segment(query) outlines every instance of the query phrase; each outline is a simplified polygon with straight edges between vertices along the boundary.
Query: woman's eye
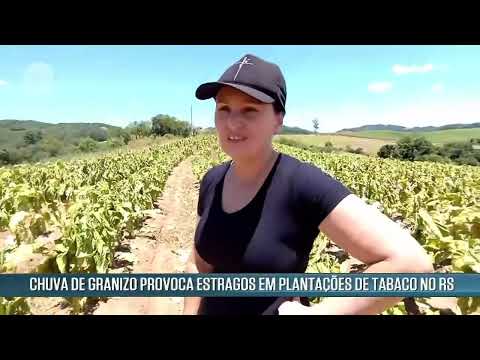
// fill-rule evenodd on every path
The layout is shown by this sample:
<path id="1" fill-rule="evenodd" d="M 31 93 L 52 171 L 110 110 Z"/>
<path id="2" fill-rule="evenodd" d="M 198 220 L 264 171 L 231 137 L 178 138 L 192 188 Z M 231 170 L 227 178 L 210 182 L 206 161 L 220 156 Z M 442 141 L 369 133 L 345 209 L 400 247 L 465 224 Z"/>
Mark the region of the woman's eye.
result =
<path id="1" fill-rule="evenodd" d="M 244 110 L 244 113 L 247 115 L 255 115 L 258 111 L 257 109 L 253 108 L 248 108 Z"/>
<path id="2" fill-rule="evenodd" d="M 225 106 L 221 107 L 220 107 L 216 110 L 220 112 L 225 112 L 229 111 L 229 108 Z"/>

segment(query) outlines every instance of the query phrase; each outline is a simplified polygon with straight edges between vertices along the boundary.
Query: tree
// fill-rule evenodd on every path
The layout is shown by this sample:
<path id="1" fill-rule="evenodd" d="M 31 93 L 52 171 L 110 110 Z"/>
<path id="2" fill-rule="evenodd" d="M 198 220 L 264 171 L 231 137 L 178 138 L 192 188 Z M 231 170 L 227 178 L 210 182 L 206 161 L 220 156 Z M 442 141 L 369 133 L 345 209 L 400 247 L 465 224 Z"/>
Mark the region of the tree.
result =
<path id="1" fill-rule="evenodd" d="M 456 163 L 460 165 L 467 165 L 478 166 L 480 165 L 480 161 L 479 163 L 476 158 L 470 155 L 471 156 L 462 156 L 455 160 Z"/>
<path id="2" fill-rule="evenodd" d="M 175 130 L 174 119 L 168 115 L 160 114 L 155 116 L 151 119 L 152 123 L 152 134 L 155 136 L 162 136 L 168 133 L 173 134 L 174 134 Z"/>
<path id="3" fill-rule="evenodd" d="M 186 137 L 191 134 L 191 127 L 189 123 L 185 121 L 181 121 L 169 115 L 160 114 L 152 118 L 152 133 L 156 136 L 162 136 L 166 134 L 173 134 L 173 135 Z"/>
<path id="4" fill-rule="evenodd" d="M 41 143 L 39 145 L 40 150 L 45 153 L 46 153 L 50 156 L 56 156 L 62 153 L 64 147 L 64 143 L 57 139 L 58 138 L 51 138 L 43 139 Z"/>
<path id="5" fill-rule="evenodd" d="M 78 147 L 82 152 L 91 152 L 97 149 L 97 144 L 93 139 L 89 138 L 85 138 L 80 141 Z"/>
<path id="6" fill-rule="evenodd" d="M 480 150 L 475 150 L 474 152 L 473 150 L 473 155 L 479 163 L 480 161 Z"/>
<path id="7" fill-rule="evenodd" d="M 397 142 L 398 152 L 401 159 L 406 160 L 413 161 L 415 158 L 415 150 L 413 144 L 413 138 L 409 136 L 406 136 L 401 139 Z"/>
<path id="8" fill-rule="evenodd" d="M 0 165 L 4 165 L 9 163 L 10 161 L 10 157 L 9 153 L 6 149 L 2 149 L 1 151 L 0 149 Z"/>
<path id="9" fill-rule="evenodd" d="M 400 158 L 400 155 L 398 151 L 398 146 L 396 145 L 390 144 L 386 144 L 381 147 L 377 153 L 377 155 L 381 158 Z"/>
<path id="10" fill-rule="evenodd" d="M 37 131 L 35 132 L 31 131 L 27 131 L 27 132 L 24 136 L 24 141 L 26 145 L 33 145 L 40 141 L 42 138 L 43 137 L 41 131 Z"/>
<path id="11" fill-rule="evenodd" d="M 123 139 L 121 138 L 110 138 L 107 143 L 110 148 L 116 148 L 120 147 L 125 144 Z"/>
<path id="12" fill-rule="evenodd" d="M 198 135 L 201 132 L 202 128 L 200 127 L 193 127 L 192 134 L 194 136 Z"/>
<path id="13" fill-rule="evenodd" d="M 427 161 L 447 163 L 452 162 L 458 164 L 480 166 L 480 150 L 473 148 L 473 141 L 469 140 L 464 142 L 448 143 L 440 147 L 435 146 L 423 137 L 419 138 L 404 137 L 398 141 L 396 145 L 385 145 L 381 147 L 377 154 L 380 158 L 395 158 L 412 161 Z"/>
<path id="14" fill-rule="evenodd" d="M 413 145 L 415 153 L 415 157 L 419 156 L 432 154 L 436 151 L 434 145 L 423 137 L 418 137 L 420 138 L 416 138 L 413 142 Z"/>
<path id="15" fill-rule="evenodd" d="M 127 131 L 122 130 L 122 132 L 120 134 L 121 137 L 125 145 L 126 145 L 131 141 L 131 137 L 129 132 Z"/>
<path id="16" fill-rule="evenodd" d="M 95 128 L 89 131 L 89 137 L 98 142 L 106 141 L 108 138 L 108 130 L 104 127 L 97 127 L 99 128 Z"/>
<path id="17" fill-rule="evenodd" d="M 398 141 L 396 145 L 385 145 L 378 151 L 378 156 L 384 158 L 397 158 L 412 161 L 416 159 L 416 157 L 432 154 L 434 153 L 436 149 L 432 143 L 423 137 L 417 138 L 413 138 L 409 136 L 405 136 Z"/>
<path id="18" fill-rule="evenodd" d="M 416 161 L 426 161 L 444 163 L 449 163 L 450 161 L 450 160 L 437 154 L 429 154 L 427 155 L 421 155 L 416 157 L 415 160 Z"/>
<path id="19" fill-rule="evenodd" d="M 317 118 L 316 118 L 312 120 L 313 126 L 315 133 L 317 133 L 319 127 L 319 123 Z"/>
<path id="20" fill-rule="evenodd" d="M 136 139 L 147 136 L 150 136 L 152 132 L 151 129 L 151 123 L 148 121 L 139 121 L 141 122 L 134 121 L 134 122 L 128 125 L 127 128 L 127 132 L 135 136 Z"/>
<path id="21" fill-rule="evenodd" d="M 137 131 L 141 137 L 143 137 L 150 136 L 152 133 L 152 125 L 150 121 L 141 121 L 138 126 L 138 130 Z"/>
<path id="22" fill-rule="evenodd" d="M 463 142 L 454 142 L 445 144 L 444 144 L 442 148 L 437 152 L 441 155 L 447 157 L 452 160 L 455 160 L 459 158 L 470 157 L 474 151 L 472 143 L 467 142 L 461 143 Z"/>

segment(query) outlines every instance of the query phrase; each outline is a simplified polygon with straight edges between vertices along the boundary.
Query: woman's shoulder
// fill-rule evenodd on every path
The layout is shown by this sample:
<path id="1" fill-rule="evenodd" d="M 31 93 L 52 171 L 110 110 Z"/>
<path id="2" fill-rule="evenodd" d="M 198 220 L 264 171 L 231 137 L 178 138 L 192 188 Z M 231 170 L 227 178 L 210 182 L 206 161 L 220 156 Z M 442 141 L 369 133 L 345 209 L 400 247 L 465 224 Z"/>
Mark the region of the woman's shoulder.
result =
<path id="1" fill-rule="evenodd" d="M 197 213 L 200 216 L 202 216 L 205 205 L 206 197 L 207 199 L 207 194 L 213 191 L 214 186 L 216 185 L 223 175 L 228 167 L 229 161 L 227 161 L 220 164 L 214 166 L 207 170 L 205 174 L 202 177 L 200 183 Z"/>
<path id="2" fill-rule="evenodd" d="M 321 177 L 325 175 L 330 176 L 326 171 L 318 166 L 313 164 L 309 162 L 304 161 L 290 155 L 281 152 L 283 166 L 282 167 L 283 172 L 288 173 L 293 176 L 294 180 L 301 180 L 307 177 L 312 176 L 316 177 L 320 176 Z"/>
<path id="3" fill-rule="evenodd" d="M 295 207 L 301 213 L 303 218 L 311 219 L 314 224 L 320 224 L 337 205 L 346 197 L 352 193 L 341 181 L 323 169 L 316 165 L 290 156 L 286 156 L 284 169 L 288 169 L 290 174 L 291 184 L 291 192 Z"/>
<path id="4" fill-rule="evenodd" d="M 215 165 L 208 169 L 202 177 L 201 182 L 202 186 L 207 186 L 215 182 L 221 178 L 225 172 L 228 167 L 230 161 L 226 161 L 216 165 Z"/>
<path id="5" fill-rule="evenodd" d="M 289 174 L 295 195 L 297 195 L 301 198 L 303 197 L 310 198 L 314 195 L 325 194 L 336 192 L 348 193 L 349 191 L 343 183 L 333 175 L 326 170 L 315 164 L 307 162 L 286 154 L 282 154 L 284 162 L 283 170 L 285 174 Z"/>

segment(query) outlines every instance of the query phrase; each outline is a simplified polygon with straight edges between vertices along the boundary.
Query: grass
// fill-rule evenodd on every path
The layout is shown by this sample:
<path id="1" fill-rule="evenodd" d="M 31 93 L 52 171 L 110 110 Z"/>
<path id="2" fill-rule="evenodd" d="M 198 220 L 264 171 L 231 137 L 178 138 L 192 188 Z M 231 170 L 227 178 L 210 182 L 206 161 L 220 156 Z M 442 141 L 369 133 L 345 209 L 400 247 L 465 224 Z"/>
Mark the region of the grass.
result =
<path id="1" fill-rule="evenodd" d="M 381 146 L 388 144 L 395 143 L 392 141 L 377 139 L 369 139 L 365 138 L 331 134 L 318 134 L 316 135 L 286 135 L 276 136 L 277 140 L 280 137 L 291 139 L 308 145 L 324 146 L 326 142 L 330 141 L 334 147 L 338 147 L 345 148 L 348 144 L 354 149 L 361 147 L 365 153 L 372 155 L 377 153 Z"/>
<path id="2" fill-rule="evenodd" d="M 345 132 L 343 134 L 354 137 L 389 140 L 394 141 L 398 140 L 407 135 L 416 136 L 423 136 L 428 140 L 435 144 L 441 144 L 451 142 L 460 142 L 467 141 L 471 138 L 480 138 L 480 128 L 472 128 L 470 129 L 455 129 L 426 132 L 412 132 L 390 131 L 377 130 L 373 131 Z"/>

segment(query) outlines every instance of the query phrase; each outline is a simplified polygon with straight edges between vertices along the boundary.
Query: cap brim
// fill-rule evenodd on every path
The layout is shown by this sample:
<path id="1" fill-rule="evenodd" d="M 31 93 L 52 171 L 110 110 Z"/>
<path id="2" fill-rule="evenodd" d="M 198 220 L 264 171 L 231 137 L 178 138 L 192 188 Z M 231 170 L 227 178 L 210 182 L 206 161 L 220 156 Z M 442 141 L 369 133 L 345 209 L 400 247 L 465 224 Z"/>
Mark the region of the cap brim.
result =
<path id="1" fill-rule="evenodd" d="M 244 85 L 234 83 L 222 82 L 209 82 L 211 83 L 206 83 L 199 86 L 196 91 L 196 97 L 201 100 L 205 100 L 216 96 L 221 87 L 226 86 L 230 86 L 237 89 L 258 100 L 265 103 L 274 103 L 275 99 L 268 95 L 254 88 Z"/>

